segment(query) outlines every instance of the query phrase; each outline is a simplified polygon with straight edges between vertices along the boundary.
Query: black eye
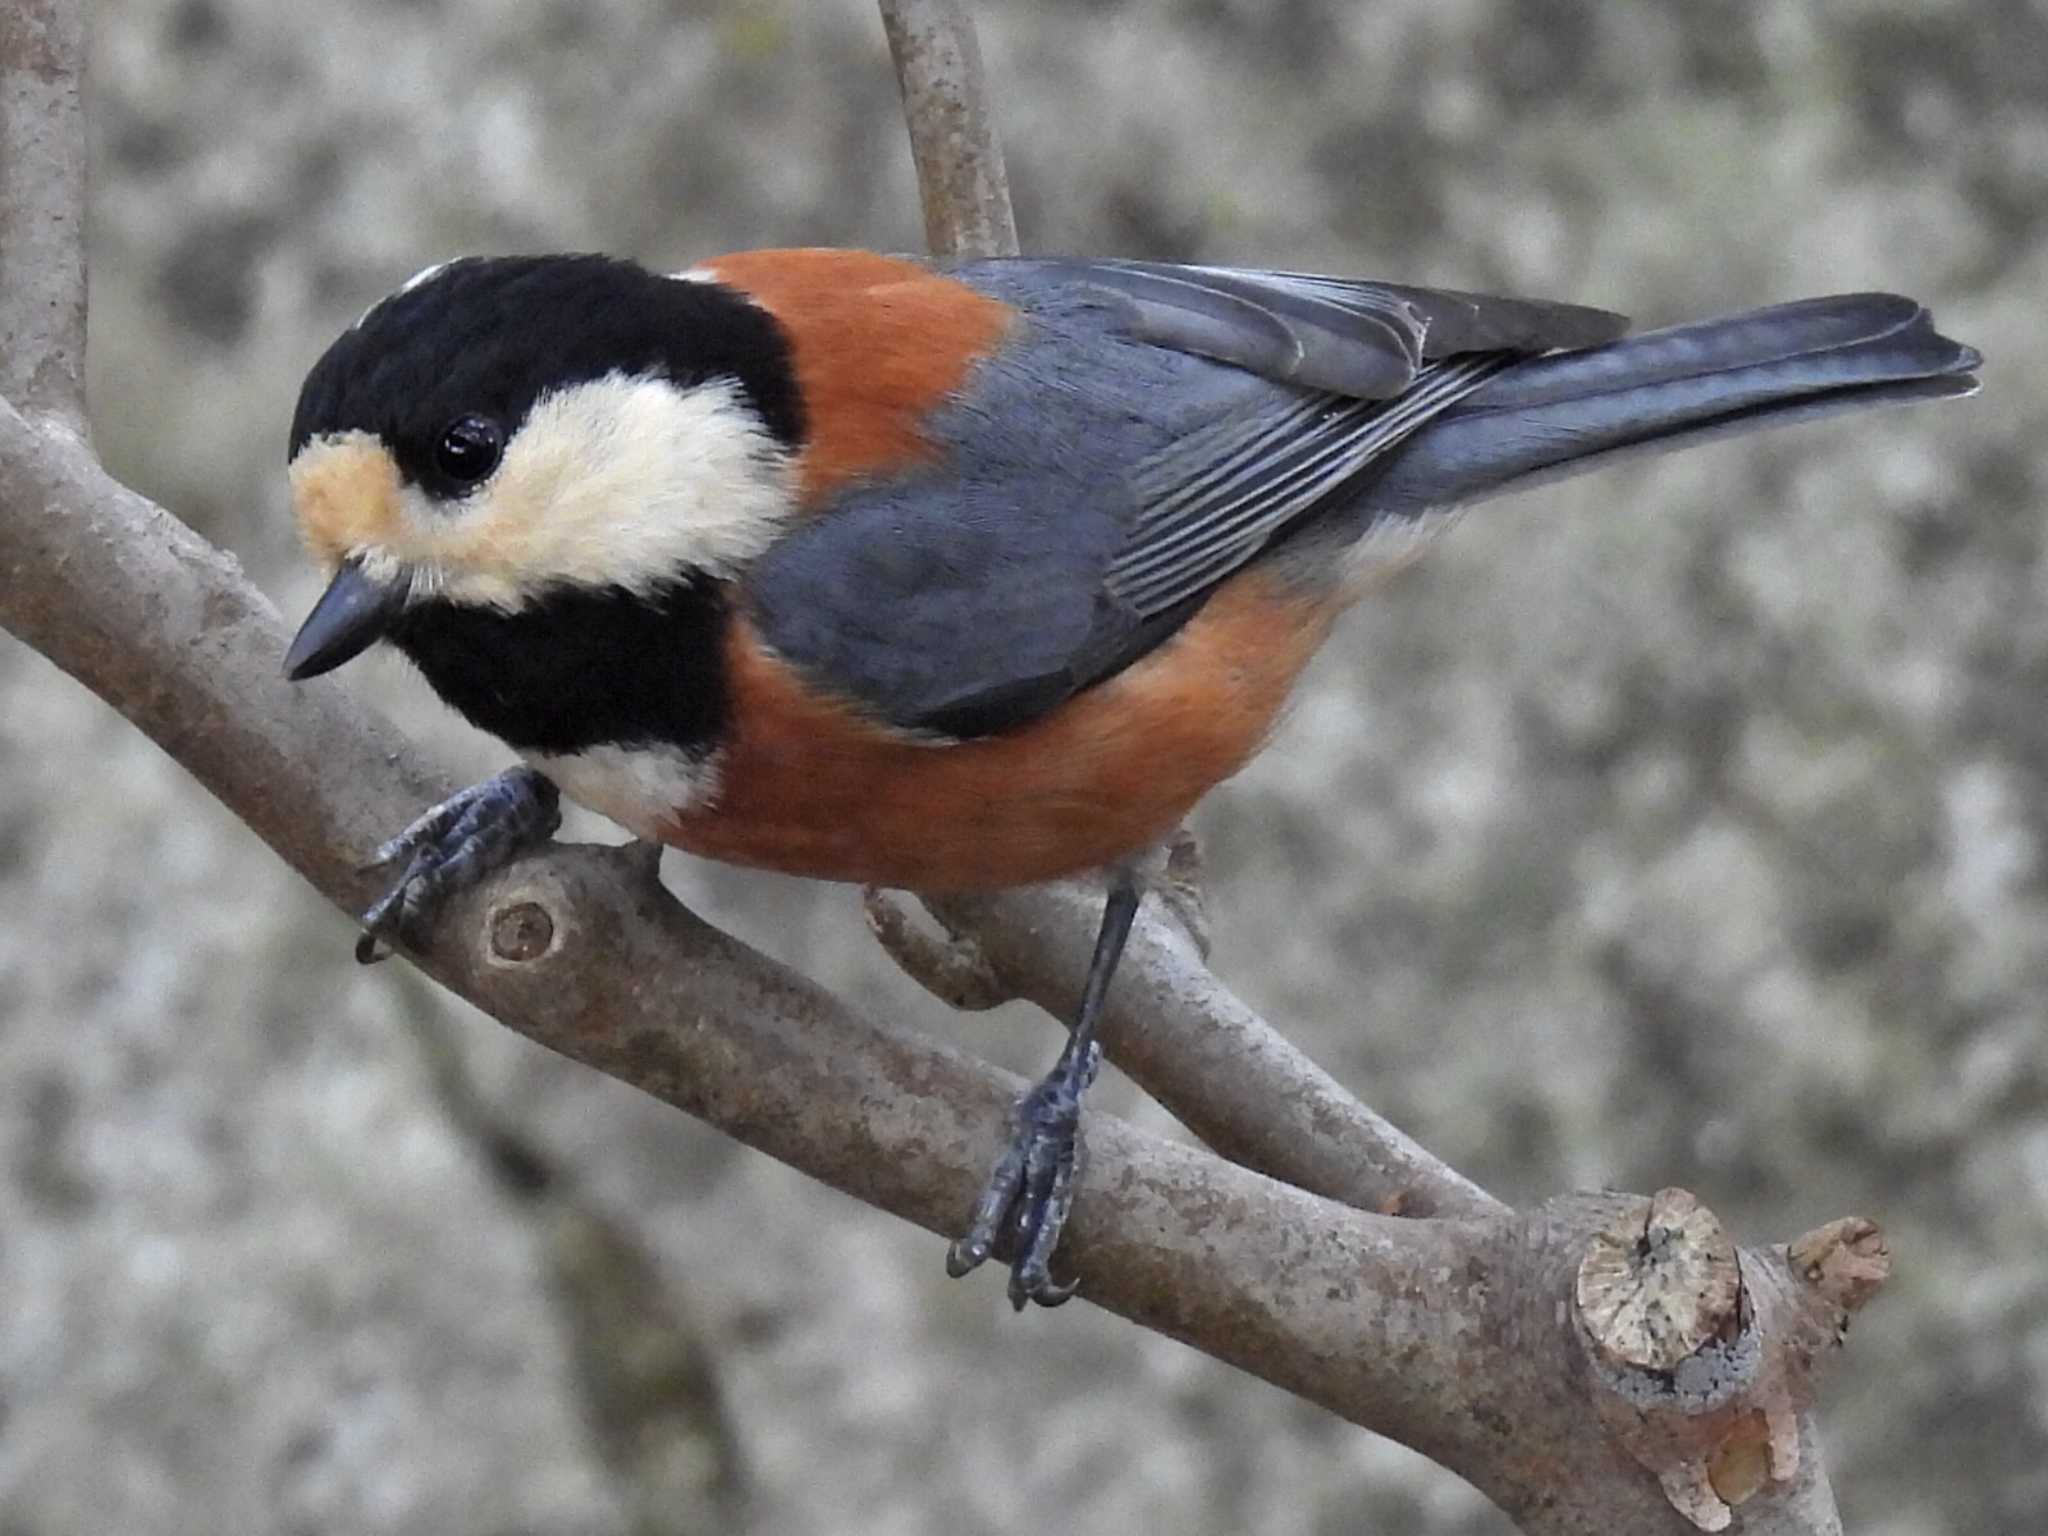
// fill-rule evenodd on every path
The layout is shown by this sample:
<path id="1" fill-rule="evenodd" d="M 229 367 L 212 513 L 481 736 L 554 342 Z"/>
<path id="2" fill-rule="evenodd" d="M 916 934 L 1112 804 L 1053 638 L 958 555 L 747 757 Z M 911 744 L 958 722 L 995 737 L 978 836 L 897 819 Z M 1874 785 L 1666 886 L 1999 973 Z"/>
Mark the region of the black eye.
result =
<path id="1" fill-rule="evenodd" d="M 457 418 L 444 430 L 435 447 L 435 462 L 440 471 L 458 483 L 473 484 L 486 478 L 497 466 L 502 453 L 503 435 L 499 424 L 486 416 L 471 414 Z"/>

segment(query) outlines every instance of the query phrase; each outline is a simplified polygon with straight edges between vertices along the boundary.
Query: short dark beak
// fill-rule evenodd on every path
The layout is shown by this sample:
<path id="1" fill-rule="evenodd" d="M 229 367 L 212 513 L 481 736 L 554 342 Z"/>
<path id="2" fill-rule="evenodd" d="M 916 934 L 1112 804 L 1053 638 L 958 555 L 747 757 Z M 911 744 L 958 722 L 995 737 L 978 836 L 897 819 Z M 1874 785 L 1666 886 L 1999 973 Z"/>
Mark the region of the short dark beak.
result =
<path id="1" fill-rule="evenodd" d="M 284 660 L 284 675 L 294 682 L 324 674 L 350 660 L 384 636 L 404 605 L 408 584 L 402 579 L 379 582 L 364 574 L 359 560 L 352 559 L 343 564 L 299 630 Z"/>

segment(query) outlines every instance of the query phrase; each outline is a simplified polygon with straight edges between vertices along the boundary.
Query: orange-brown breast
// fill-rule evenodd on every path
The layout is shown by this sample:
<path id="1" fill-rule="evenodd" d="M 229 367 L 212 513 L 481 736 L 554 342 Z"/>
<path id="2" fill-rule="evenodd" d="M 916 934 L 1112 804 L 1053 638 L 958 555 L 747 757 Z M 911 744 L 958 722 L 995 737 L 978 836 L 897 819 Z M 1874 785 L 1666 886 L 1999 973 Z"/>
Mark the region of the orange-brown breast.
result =
<path id="1" fill-rule="evenodd" d="M 673 817 L 663 839 L 705 856 L 815 877 L 929 890 L 985 888 L 1047 879 L 1102 865 L 1164 836 L 1208 789 L 1237 770 L 1266 740 L 1298 674 L 1326 635 L 1337 605 L 1255 569 L 1229 582 L 1177 636 L 1129 668 L 1015 733 L 952 745 L 918 744 L 867 721 L 852 707 L 818 692 L 764 648 L 744 620 L 734 626 L 727 648 L 735 725 L 721 762 L 714 803 Z"/>
<path id="2" fill-rule="evenodd" d="M 742 252 L 703 263 L 704 271 L 768 309 L 789 337 L 806 416 L 807 438 L 799 466 L 801 499 L 811 506 L 851 479 L 929 457 L 933 451 L 920 430 L 925 417 L 964 383 L 975 361 L 997 347 L 1015 319 L 1011 307 L 907 260 L 852 250 L 800 249 Z"/>

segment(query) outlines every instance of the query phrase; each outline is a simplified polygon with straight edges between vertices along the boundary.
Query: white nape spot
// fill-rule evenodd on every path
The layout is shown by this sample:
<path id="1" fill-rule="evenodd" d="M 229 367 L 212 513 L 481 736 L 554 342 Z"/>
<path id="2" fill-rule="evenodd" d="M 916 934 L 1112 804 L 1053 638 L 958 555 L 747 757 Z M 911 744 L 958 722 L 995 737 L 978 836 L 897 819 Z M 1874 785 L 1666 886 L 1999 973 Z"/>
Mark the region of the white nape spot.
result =
<path id="1" fill-rule="evenodd" d="M 516 431 L 493 478 L 461 501 L 426 508 L 415 525 L 434 589 L 452 600 L 516 610 L 555 586 L 616 587 L 644 595 L 691 574 L 729 577 L 768 547 L 794 516 L 795 474 L 791 459 L 728 377 L 683 388 L 662 378 L 613 374 L 543 395 Z"/>
<path id="2" fill-rule="evenodd" d="M 395 292 L 395 296 L 409 293 L 430 281 L 454 263 L 452 258 L 428 265 L 406 281 Z"/>
<path id="3" fill-rule="evenodd" d="M 691 753 L 672 747 L 606 744 L 570 754 L 523 753 L 526 762 L 553 781 L 572 800 L 611 819 L 644 840 L 658 840 L 661 825 L 678 812 L 698 808 L 715 798 L 719 785 L 720 761 L 717 752 Z"/>
<path id="4" fill-rule="evenodd" d="M 387 302 L 411 292 L 428 282 L 452 265 L 454 257 L 427 266 L 408 279 L 390 294 L 370 305 L 357 319 L 354 327 L 359 328 L 373 314 Z"/>
<path id="5" fill-rule="evenodd" d="M 730 286 L 724 278 L 710 268 L 694 267 L 665 275 L 671 280 L 725 287 L 729 294 L 743 300 L 753 307 L 765 311 L 767 307 L 758 296 L 742 288 Z"/>

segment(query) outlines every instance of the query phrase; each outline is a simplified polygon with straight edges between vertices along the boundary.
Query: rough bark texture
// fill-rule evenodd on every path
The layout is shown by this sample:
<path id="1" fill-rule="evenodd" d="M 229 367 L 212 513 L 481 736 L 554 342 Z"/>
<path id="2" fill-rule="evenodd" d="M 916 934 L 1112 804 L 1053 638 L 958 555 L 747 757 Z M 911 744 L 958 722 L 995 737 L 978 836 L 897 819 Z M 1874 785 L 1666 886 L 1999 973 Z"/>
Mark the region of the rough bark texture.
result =
<path id="1" fill-rule="evenodd" d="M 1841 1208 L 1885 1217 L 1907 1272 L 1830 1392 L 1830 1437 L 1858 1531 L 2025 1529 L 2041 1499 L 2040 1198 L 2029 1179 L 2043 1102 L 2037 714 L 2043 642 L 2032 397 L 1997 366 L 2038 349 L 2037 19 L 2026 5 L 1933 16 L 1876 6 L 1618 14 L 1610 7 L 1137 5 L 997 16 L 987 38 L 1035 247 L 1264 260 L 1570 294 L 1663 318 L 1798 292 L 1879 283 L 1922 291 L 1994 354 L 1991 397 L 1972 410 L 1808 433 L 1487 511 L 1340 638 L 1282 743 L 1208 815 L 1219 968 L 1352 1086 L 1484 1185 L 1519 1199 L 1575 1183 L 1690 1184 L 1739 1232 L 1788 1232 Z M 547 1282 L 528 1202 L 482 1176 L 393 1022 L 447 1006 L 396 969 L 358 977 L 335 919 L 162 759 L 46 667 L 17 653 L 3 667 L 0 978 L 0 1514 L 48 1529 L 625 1529 L 571 1364 L 574 1311 Z M 896 110 L 873 17 L 767 6 L 692 21 L 591 8 L 381 7 L 357 16 L 205 0 L 101 8 L 95 427 L 115 466 L 303 601 L 275 482 L 285 405 L 308 356 L 370 297 L 433 257 L 473 247 L 600 246 L 671 260 L 773 239 L 916 245 Z M 804 1528 L 1077 1528 L 1499 1530 L 1466 1490 L 1329 1420 L 1079 1306 L 1017 1327 L 988 1287 L 940 1287 L 931 1244 L 476 1024 L 464 1046 L 484 1090 L 658 1252 L 716 1346 L 755 1477 Z M 872 956 L 848 895 L 678 868 L 696 901 L 872 1008 L 943 1022 Z M 461 773 L 492 761 L 391 675 L 373 682 Z M 1020 1012 L 1012 1064 L 1035 1067 L 1049 1046 L 1042 1021 Z M 275 621 L 230 603 L 193 643 Z M 309 815 L 349 815 L 346 786 Z"/>
<path id="2" fill-rule="evenodd" d="M 1536 1534 L 1683 1528 L 1625 1463 L 1620 1442 L 1594 1432 L 1561 1311 L 1567 1272 L 1594 1227 L 1569 1201 L 1527 1224 L 1507 1213 L 1469 1223 L 1366 1215 L 1095 1117 L 1069 1250 L 1088 1298 L 1412 1446 L 1472 1480 Z M 686 1111 L 856 1197 L 942 1234 L 954 1229 L 992 1155 L 1018 1084 L 915 1036 L 870 1025 L 818 988 L 704 924 L 669 897 L 641 849 L 561 849 L 522 863 L 447 918 L 425 969 L 523 1035 Z M 350 908 L 364 901 L 357 827 L 381 822 L 423 787 L 341 684 L 295 689 L 272 666 L 286 631 L 234 566 L 141 497 L 105 477 L 69 432 L 39 429 L 0 405 L 0 566 L 35 575 L 0 596 L 0 621 L 124 711 L 322 890 Z"/>
<path id="3" fill-rule="evenodd" d="M 0 331 L 0 397 L 35 415 L 57 414 L 75 427 L 82 422 L 85 358 L 86 288 L 85 255 L 86 178 L 81 66 L 85 47 L 85 8 L 52 0 L 19 0 L 0 15 L 0 139 L 9 151 L 0 161 L 0 235 L 4 235 L 5 264 L 0 273 L 11 295 Z"/>

